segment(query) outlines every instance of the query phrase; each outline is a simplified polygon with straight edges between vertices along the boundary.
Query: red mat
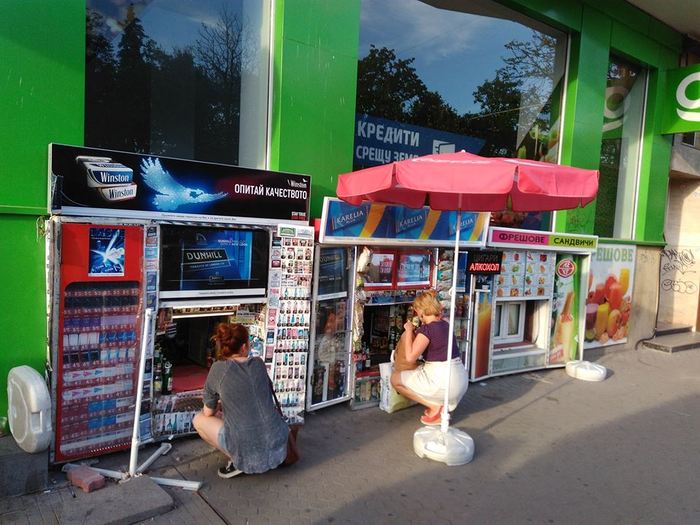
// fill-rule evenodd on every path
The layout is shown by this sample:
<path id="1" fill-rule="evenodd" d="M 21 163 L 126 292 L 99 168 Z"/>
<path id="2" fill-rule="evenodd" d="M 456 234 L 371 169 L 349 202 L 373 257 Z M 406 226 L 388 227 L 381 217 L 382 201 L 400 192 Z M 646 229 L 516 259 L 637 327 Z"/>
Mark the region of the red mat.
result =
<path id="1" fill-rule="evenodd" d="M 207 368 L 197 365 L 181 365 L 173 367 L 173 393 L 178 393 L 202 389 L 205 383 L 209 371 Z"/>

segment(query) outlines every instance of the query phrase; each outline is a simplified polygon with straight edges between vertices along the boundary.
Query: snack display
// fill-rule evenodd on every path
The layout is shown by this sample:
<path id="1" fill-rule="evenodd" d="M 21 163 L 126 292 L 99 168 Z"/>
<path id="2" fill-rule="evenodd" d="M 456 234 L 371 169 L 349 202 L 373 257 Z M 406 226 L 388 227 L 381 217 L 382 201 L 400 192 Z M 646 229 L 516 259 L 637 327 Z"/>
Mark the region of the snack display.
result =
<path id="1" fill-rule="evenodd" d="M 496 289 L 496 297 L 547 297 L 551 295 L 553 283 L 552 279 L 555 257 L 553 253 L 533 251 L 522 251 L 506 250 L 503 254 L 502 271 L 495 279 Z"/>

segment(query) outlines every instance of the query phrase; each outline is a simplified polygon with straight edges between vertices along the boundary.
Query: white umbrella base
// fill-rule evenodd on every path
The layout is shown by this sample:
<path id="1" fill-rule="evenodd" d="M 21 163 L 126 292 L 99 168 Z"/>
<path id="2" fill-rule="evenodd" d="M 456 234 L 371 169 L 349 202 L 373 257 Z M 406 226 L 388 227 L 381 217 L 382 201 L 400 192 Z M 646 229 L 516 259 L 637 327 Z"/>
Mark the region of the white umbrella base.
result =
<path id="1" fill-rule="evenodd" d="M 574 360 L 566 363 L 566 372 L 568 375 L 577 379 L 588 381 L 603 381 L 607 375 L 607 369 L 602 365 L 586 361 Z"/>
<path id="2" fill-rule="evenodd" d="M 469 435 L 462 431 L 451 427 L 443 434 L 441 428 L 436 426 L 432 427 L 427 426 L 417 430 L 414 434 L 413 444 L 416 455 L 421 458 L 426 458 L 445 463 L 449 466 L 455 466 L 467 464 L 473 459 L 475 450 L 474 441 Z"/>

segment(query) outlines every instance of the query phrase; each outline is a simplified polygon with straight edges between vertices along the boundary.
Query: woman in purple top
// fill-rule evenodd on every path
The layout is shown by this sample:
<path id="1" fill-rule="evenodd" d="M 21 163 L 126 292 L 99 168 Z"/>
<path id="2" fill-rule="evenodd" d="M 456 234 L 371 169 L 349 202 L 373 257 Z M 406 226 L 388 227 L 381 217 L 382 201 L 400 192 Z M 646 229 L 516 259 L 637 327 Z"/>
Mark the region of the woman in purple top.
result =
<path id="1" fill-rule="evenodd" d="M 400 394 L 425 406 L 426 410 L 421 418 L 422 423 L 428 425 L 439 425 L 448 373 L 450 374 L 449 403 L 449 411 L 453 410 L 466 392 L 468 384 L 468 377 L 459 355 L 457 340 L 453 339 L 451 360 L 447 361 L 448 338 L 453 335 L 448 322 L 442 319 L 442 306 L 438 300 L 436 291 L 430 290 L 419 295 L 413 302 L 413 308 L 421 322 L 421 326 L 417 330 L 409 320 L 405 325 L 407 341 L 406 359 L 413 362 L 422 356 L 424 362 L 414 370 L 396 371 L 392 374 L 392 384 Z"/>

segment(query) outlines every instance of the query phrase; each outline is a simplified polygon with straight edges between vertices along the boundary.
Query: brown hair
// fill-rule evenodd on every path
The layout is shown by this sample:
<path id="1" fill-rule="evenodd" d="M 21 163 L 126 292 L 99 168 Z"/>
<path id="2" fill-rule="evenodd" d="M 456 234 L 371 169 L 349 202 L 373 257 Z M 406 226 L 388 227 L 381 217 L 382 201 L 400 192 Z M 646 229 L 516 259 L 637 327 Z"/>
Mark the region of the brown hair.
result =
<path id="1" fill-rule="evenodd" d="M 414 310 L 421 310 L 426 315 L 431 315 L 440 316 L 442 313 L 442 306 L 437 297 L 437 293 L 433 288 L 418 295 L 412 304 Z"/>
<path id="2" fill-rule="evenodd" d="M 227 358 L 241 353 L 242 349 L 249 342 L 249 334 L 247 328 L 240 324 L 234 324 L 223 322 L 216 324 L 214 335 L 210 338 L 217 343 L 219 355 L 216 358 Z"/>

